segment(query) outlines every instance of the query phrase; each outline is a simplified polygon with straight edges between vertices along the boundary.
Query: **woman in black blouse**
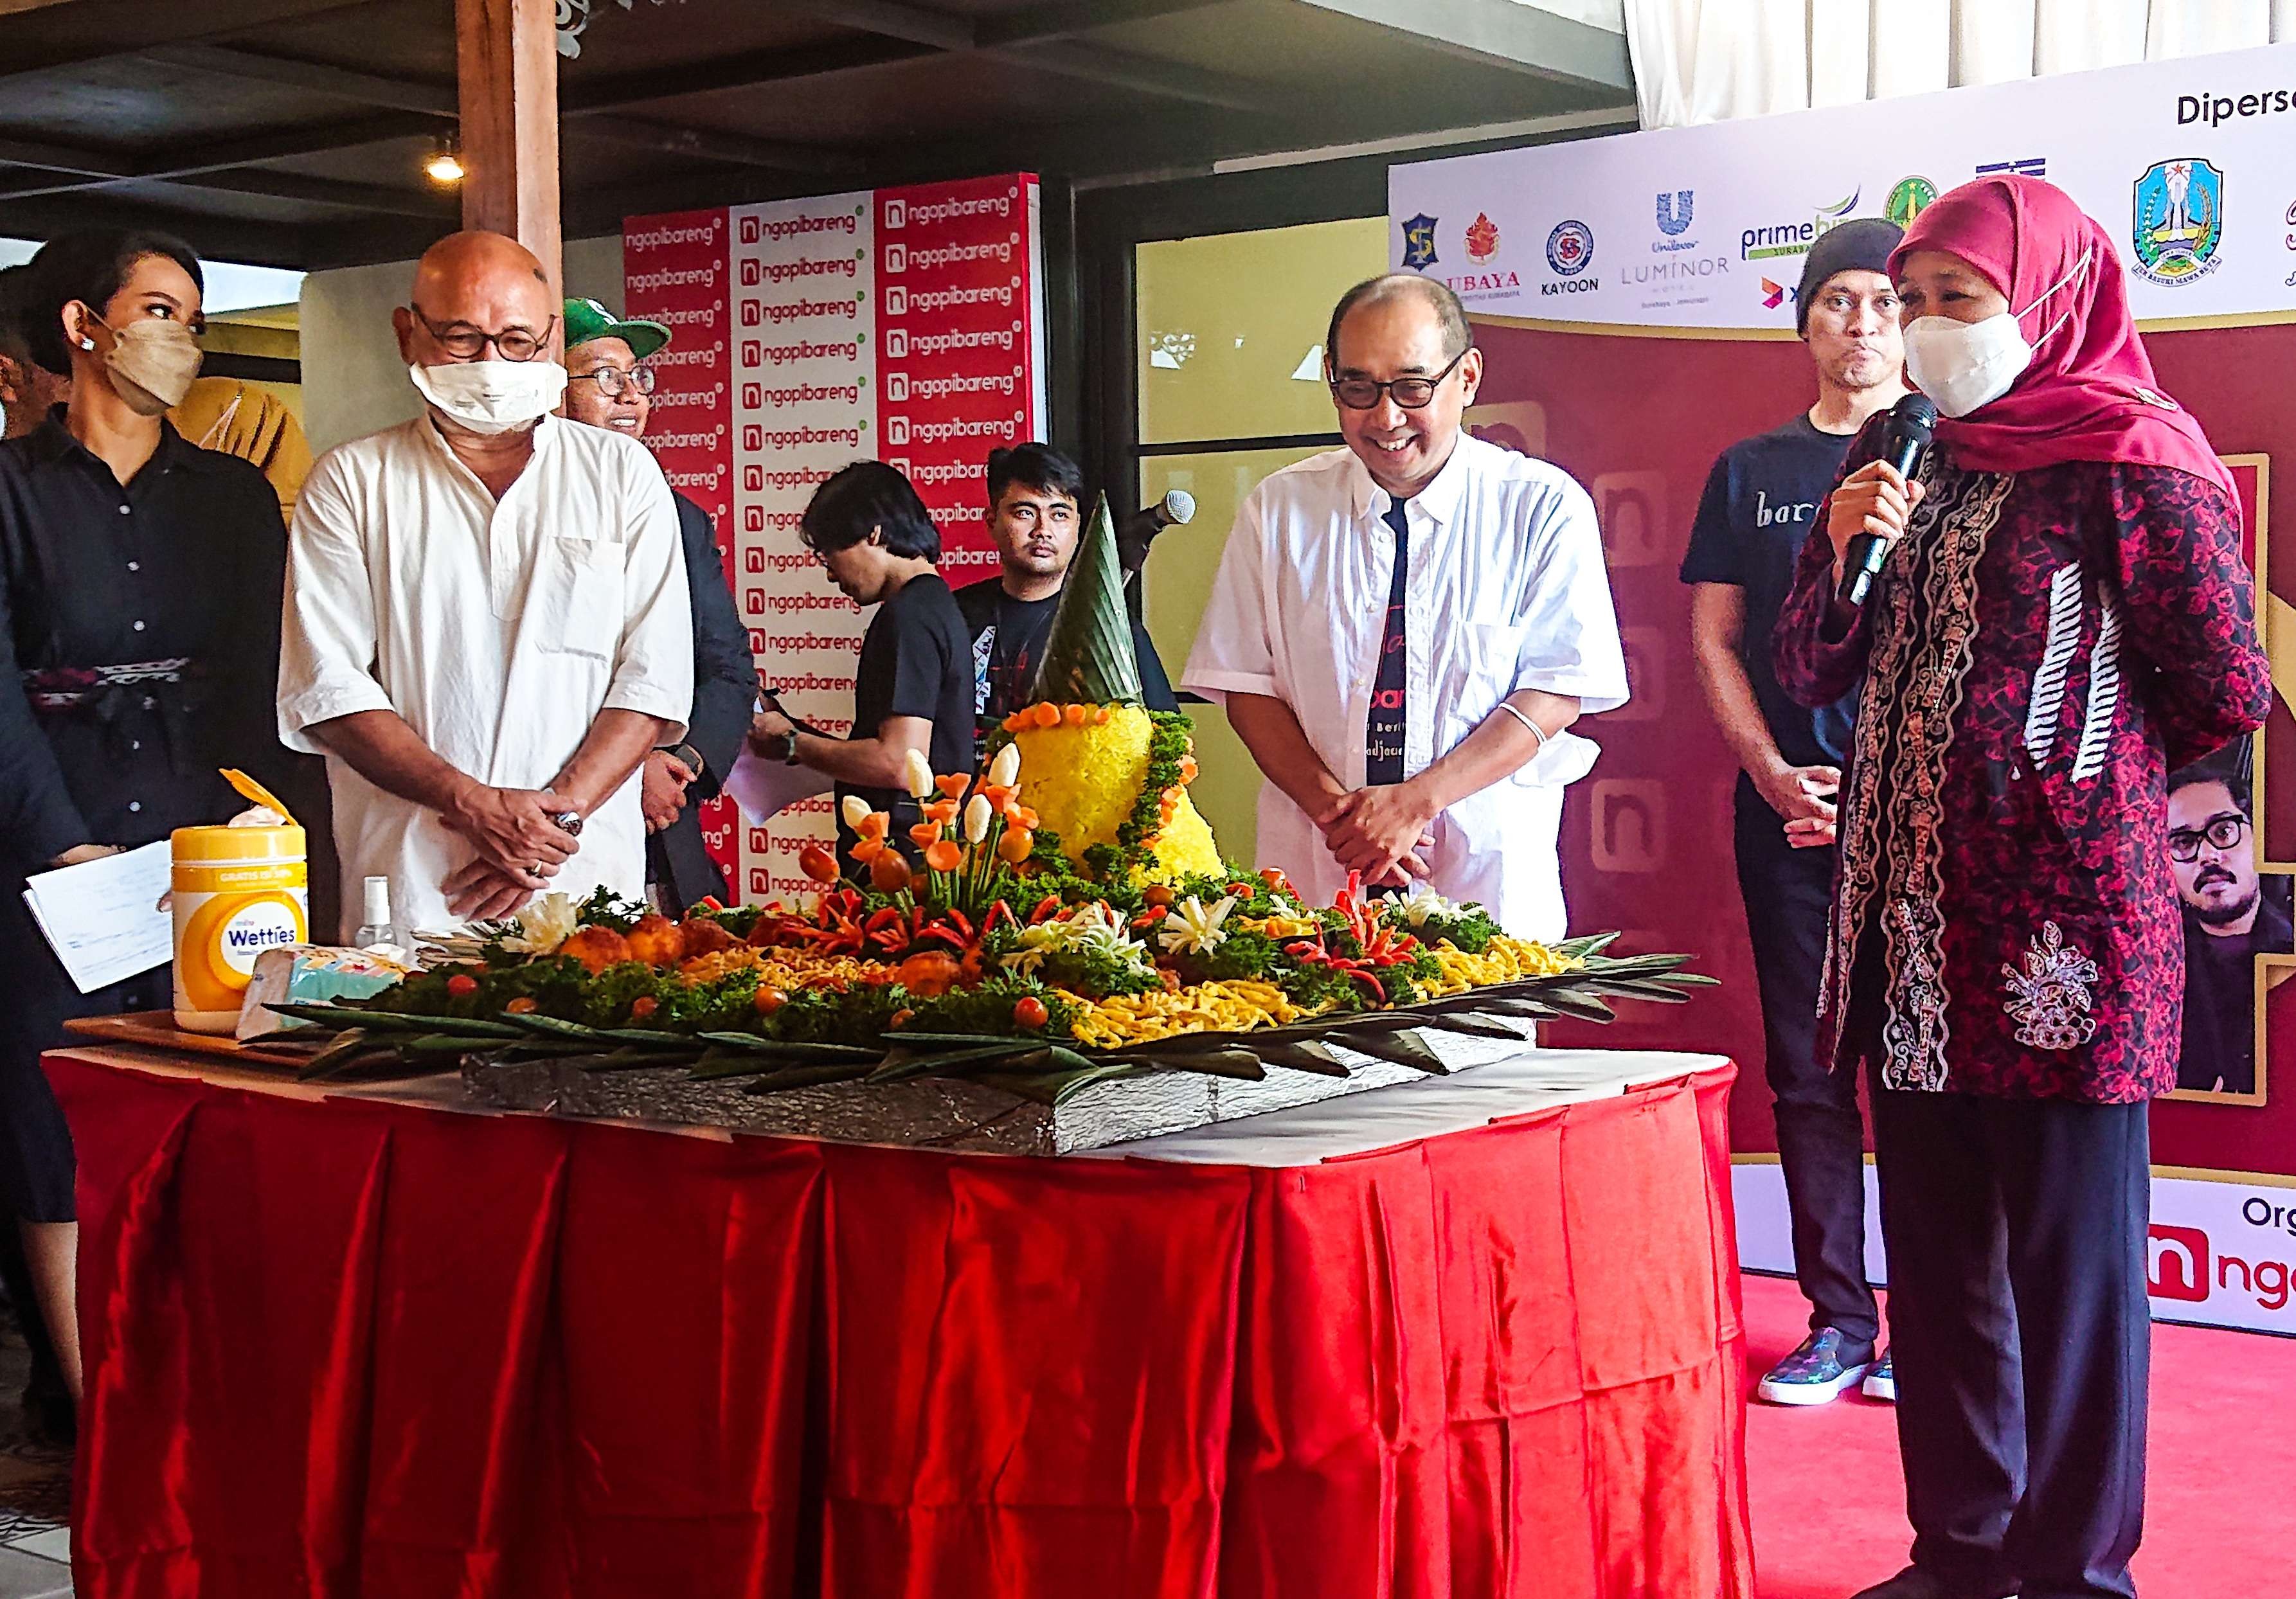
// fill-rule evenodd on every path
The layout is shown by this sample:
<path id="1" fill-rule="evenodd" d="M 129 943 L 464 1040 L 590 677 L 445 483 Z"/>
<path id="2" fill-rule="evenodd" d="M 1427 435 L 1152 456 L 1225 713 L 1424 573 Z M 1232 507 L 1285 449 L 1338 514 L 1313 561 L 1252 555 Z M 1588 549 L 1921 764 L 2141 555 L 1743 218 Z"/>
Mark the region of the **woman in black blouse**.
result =
<path id="1" fill-rule="evenodd" d="M 292 775 L 276 735 L 274 703 L 286 544 L 275 494 L 251 464 L 187 444 L 162 418 L 196 374 L 202 319 L 201 265 L 187 245 L 162 234 L 104 231 L 59 237 L 38 252 L 13 302 L 19 332 L 39 366 L 72 378 L 71 398 L 29 434 L 0 446 L 0 963 L 8 992 L 0 1004 L 0 1197 L 16 1216 L 64 1390 L 77 1401 L 81 1372 L 71 1293 L 77 1242 L 71 1138 L 39 1064 L 39 1052 L 62 1043 L 66 1017 L 168 1007 L 170 975 L 166 966 L 90 995 L 79 995 L 29 919 L 20 895 L 26 875 L 164 839 L 176 827 L 222 821 L 241 808 L 217 768 L 240 765 L 275 783 Z"/>

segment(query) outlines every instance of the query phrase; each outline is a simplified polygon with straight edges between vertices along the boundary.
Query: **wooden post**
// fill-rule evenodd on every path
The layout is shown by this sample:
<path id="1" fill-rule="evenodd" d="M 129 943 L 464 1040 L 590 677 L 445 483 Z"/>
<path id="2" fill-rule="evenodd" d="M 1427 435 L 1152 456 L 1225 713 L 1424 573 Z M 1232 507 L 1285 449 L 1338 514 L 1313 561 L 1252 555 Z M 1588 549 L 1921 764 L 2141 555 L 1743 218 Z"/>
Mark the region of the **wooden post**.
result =
<path id="1" fill-rule="evenodd" d="M 463 226 L 506 234 L 526 245 L 545 264 L 554 306 L 563 299 L 554 0 L 456 0 L 457 57 L 463 162 Z"/>

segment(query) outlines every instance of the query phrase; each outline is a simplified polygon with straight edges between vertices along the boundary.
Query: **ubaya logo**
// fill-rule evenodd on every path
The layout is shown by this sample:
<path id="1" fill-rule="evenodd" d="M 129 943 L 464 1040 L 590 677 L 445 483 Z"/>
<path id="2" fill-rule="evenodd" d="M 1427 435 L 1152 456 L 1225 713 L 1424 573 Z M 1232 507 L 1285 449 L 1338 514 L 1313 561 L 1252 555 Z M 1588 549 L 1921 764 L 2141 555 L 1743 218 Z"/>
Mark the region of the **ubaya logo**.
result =
<path id="1" fill-rule="evenodd" d="M 1742 258 L 1748 260 L 1775 258 L 1805 253 L 1820 235 L 1848 217 L 1856 207 L 1862 193 L 1862 186 L 1842 201 L 1819 208 L 1809 220 L 1751 227 L 1742 232 Z"/>
<path id="2" fill-rule="evenodd" d="M 2134 183 L 2132 204 L 2133 270 L 2148 282 L 2174 287 L 2206 275 L 2220 264 L 2224 194 L 2224 174 L 2209 160 L 2182 157 L 2155 163 Z"/>
<path id="3" fill-rule="evenodd" d="M 1910 226 L 1922 211 L 1936 201 L 1939 193 L 1935 184 L 1924 176 L 1909 176 L 1899 180 L 1890 192 L 1884 206 L 1884 217 L 1901 229 Z"/>
<path id="4" fill-rule="evenodd" d="M 1439 219 L 1422 213 L 1402 223 L 1405 244 L 1402 264 L 1406 269 L 1422 270 L 1437 262 L 1436 234 Z"/>
<path id="5" fill-rule="evenodd" d="M 1465 230 L 1464 242 L 1470 260 L 1479 265 L 1491 260 L 1499 250 L 1500 231 L 1486 214 L 1479 212 L 1473 223 Z"/>

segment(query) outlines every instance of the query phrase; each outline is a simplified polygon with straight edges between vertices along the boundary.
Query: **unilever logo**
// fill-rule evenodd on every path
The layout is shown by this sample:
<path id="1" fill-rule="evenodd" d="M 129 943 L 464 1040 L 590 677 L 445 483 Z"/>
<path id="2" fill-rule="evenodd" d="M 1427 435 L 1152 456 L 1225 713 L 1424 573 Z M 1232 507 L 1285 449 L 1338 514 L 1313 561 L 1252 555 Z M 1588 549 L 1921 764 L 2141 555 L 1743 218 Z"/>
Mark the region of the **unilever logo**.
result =
<path id="1" fill-rule="evenodd" d="M 1668 253 L 1694 250 L 1697 241 L 1684 236 L 1691 227 L 1693 216 L 1694 192 L 1689 188 L 1670 192 L 1659 192 L 1655 197 L 1655 222 L 1663 240 L 1652 242 L 1650 247 L 1652 253 Z"/>

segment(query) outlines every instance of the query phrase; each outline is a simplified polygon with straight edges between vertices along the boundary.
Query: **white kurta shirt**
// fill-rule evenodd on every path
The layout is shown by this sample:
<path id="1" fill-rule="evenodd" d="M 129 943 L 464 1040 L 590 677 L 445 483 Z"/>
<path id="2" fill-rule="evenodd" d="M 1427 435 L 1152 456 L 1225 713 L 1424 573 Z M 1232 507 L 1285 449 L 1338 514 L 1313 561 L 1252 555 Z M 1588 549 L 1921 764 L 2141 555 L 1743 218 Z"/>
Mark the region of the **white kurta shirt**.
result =
<path id="1" fill-rule="evenodd" d="M 1529 688 L 1578 699 L 1589 715 L 1625 704 L 1628 690 L 1593 502 L 1562 470 L 1463 434 L 1443 471 L 1407 504 L 1405 773 L 1414 775 L 1458 744 L 1513 692 Z M 1230 692 L 1274 696 L 1288 704 L 1324 766 L 1350 790 L 1365 783 L 1367 722 L 1393 567 L 1395 537 L 1384 520 L 1392 502 L 1352 453 L 1341 448 L 1275 472 L 1247 496 L 1238 514 L 1182 685 L 1220 703 Z M 1555 939 L 1565 931 L 1557 846 L 1563 787 L 1590 770 L 1597 747 L 1566 732 L 1518 772 L 1453 806 L 1436 819 L 1429 882 L 1454 899 L 1480 901 L 1511 933 Z M 1259 795 L 1258 854 L 1261 863 L 1281 867 L 1314 903 L 1328 903 L 1346 878 L 1311 819 L 1270 782 Z"/>
<path id="2" fill-rule="evenodd" d="M 658 463 L 636 439 L 545 415 L 537 430 L 533 458 L 500 502 L 450 452 L 428 416 L 332 448 L 312 469 L 292 526 L 279 694 L 281 738 L 291 749 L 324 754 L 307 729 L 357 711 L 395 710 L 440 758 L 492 787 L 541 789 L 562 772 L 603 709 L 622 709 L 684 726 L 692 703 L 693 642 L 676 507 Z M 476 854 L 431 811 L 380 791 L 332 753 L 327 756 L 347 917 L 360 906 L 363 877 L 388 877 L 395 921 L 406 931 L 453 926 L 441 885 Z M 552 885 L 581 897 L 600 884 L 642 900 L 646 866 L 639 776 L 635 775 L 586 821 L 578 850 Z"/>

